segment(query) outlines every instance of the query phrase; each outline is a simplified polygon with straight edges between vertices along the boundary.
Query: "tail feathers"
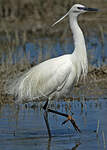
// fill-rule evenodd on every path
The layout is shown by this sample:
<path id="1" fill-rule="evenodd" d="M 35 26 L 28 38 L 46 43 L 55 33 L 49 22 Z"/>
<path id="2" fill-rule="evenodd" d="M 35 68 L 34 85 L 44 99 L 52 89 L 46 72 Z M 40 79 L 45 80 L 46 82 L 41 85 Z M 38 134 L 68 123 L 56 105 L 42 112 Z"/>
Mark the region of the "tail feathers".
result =
<path id="1" fill-rule="evenodd" d="M 18 94 L 18 88 L 22 77 L 23 76 L 19 75 L 15 78 L 7 80 L 6 84 L 5 85 L 5 93 L 9 95 L 14 95 L 16 98 Z"/>

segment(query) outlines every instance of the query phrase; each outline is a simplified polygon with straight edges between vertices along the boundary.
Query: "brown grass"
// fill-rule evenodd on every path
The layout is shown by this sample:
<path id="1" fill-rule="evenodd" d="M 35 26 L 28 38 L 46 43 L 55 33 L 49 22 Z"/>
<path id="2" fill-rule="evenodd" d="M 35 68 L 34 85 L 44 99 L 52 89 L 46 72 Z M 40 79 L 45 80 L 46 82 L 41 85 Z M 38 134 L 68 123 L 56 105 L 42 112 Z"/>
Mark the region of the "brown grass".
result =
<path id="1" fill-rule="evenodd" d="M 1 0 L 0 3 L 0 29 L 1 31 L 5 31 L 4 27 L 8 29 L 8 31 L 24 31 L 36 33 L 41 33 L 46 35 L 46 33 L 48 34 L 52 34 L 52 30 L 50 29 L 49 31 L 49 26 L 68 11 L 74 3 L 80 3 L 86 5 L 90 7 L 95 7 L 101 9 L 99 10 L 102 10 L 95 14 L 88 14 L 80 17 L 80 20 L 89 21 L 93 29 L 93 21 L 98 20 L 96 21 L 100 23 L 105 22 L 103 23 L 107 22 L 106 15 L 107 17 L 107 2 L 104 0 L 93 0 L 91 3 L 90 0 L 69 0 L 65 1 L 59 0 L 44 0 L 46 1 L 40 0 Z M 64 32 L 63 30 L 64 24 L 63 24 L 59 27 L 58 25 L 57 28 L 61 28 L 60 31 Z M 103 25 L 105 30 L 107 31 L 107 27 L 104 25 Z"/>

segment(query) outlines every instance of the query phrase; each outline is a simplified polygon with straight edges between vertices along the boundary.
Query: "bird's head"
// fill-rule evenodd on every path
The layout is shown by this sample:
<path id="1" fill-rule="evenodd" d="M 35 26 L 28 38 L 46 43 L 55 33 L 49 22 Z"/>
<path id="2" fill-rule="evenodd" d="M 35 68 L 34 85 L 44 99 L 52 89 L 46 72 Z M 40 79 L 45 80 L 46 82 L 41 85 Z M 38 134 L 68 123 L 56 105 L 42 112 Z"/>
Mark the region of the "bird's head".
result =
<path id="1" fill-rule="evenodd" d="M 53 27 L 55 25 L 65 18 L 66 16 L 71 15 L 78 16 L 78 15 L 83 13 L 88 12 L 98 11 L 98 9 L 94 8 L 89 8 L 83 5 L 79 4 L 76 4 L 72 6 L 70 10 L 65 14 L 67 15 L 65 15 L 52 25 Z"/>
<path id="2" fill-rule="evenodd" d="M 75 6 L 74 4 L 70 10 L 69 11 L 69 15 L 70 13 L 78 15 L 82 13 L 93 11 L 97 11 L 99 9 L 93 8 L 89 8 L 83 5 L 79 4 L 75 4 Z"/>

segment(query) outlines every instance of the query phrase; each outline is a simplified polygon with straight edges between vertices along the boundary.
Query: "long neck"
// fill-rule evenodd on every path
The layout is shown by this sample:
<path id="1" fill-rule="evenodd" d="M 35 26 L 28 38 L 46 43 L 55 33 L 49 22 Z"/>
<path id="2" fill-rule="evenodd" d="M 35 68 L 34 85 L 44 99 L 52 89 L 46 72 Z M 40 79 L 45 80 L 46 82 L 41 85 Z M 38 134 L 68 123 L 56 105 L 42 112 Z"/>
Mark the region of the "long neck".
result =
<path id="1" fill-rule="evenodd" d="M 77 60 L 75 61 L 80 61 L 81 66 L 82 68 L 82 72 L 84 76 L 87 74 L 88 69 L 88 65 L 87 56 L 86 47 L 85 43 L 84 36 L 81 29 L 80 28 L 77 21 L 77 17 L 72 15 L 68 16 L 70 17 L 70 26 L 73 34 L 74 44 L 75 48 L 73 54 L 74 52 L 74 56 L 76 56 Z"/>

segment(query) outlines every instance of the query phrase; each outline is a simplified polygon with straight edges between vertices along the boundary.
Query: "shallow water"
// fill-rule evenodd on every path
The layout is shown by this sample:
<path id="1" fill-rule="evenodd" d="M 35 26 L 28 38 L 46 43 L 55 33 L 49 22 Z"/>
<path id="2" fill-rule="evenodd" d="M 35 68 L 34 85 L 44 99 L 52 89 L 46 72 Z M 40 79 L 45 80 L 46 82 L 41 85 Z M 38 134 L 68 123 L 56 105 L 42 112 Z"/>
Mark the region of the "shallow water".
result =
<path id="1" fill-rule="evenodd" d="M 26 43 L 24 48 L 20 46 L 13 51 L 13 53 L 11 50 L 11 61 L 7 63 L 13 63 L 13 64 L 23 62 L 20 60 L 23 60 L 25 53 L 26 55 L 26 59 L 29 63 L 33 63 L 36 64 L 46 60 L 50 58 L 52 58 L 60 56 L 65 54 L 69 54 L 72 53 L 74 48 L 72 36 L 70 37 L 72 38 L 68 38 L 64 40 L 64 42 L 59 39 L 54 39 L 54 40 L 50 38 L 36 39 L 32 42 L 28 42 Z M 107 50 L 106 52 L 107 46 L 107 34 L 104 34 L 103 43 L 101 38 L 97 36 L 95 32 L 93 32 L 93 34 L 87 37 L 86 36 L 86 41 L 88 57 L 89 64 L 96 66 L 94 67 L 99 67 L 102 65 L 107 64 Z M 2 58 L 2 62 L 7 60 L 9 56 L 9 54 L 6 55 L 5 52 Z"/>
<path id="2" fill-rule="evenodd" d="M 106 129 L 107 123 L 107 118 L 106 120 L 107 112 L 107 99 L 99 99 L 95 100 L 91 99 L 87 101 L 85 101 L 81 99 L 81 101 L 70 101 L 64 102 L 66 101 L 52 102 L 50 105 L 51 108 L 63 112 L 71 114 L 73 112 L 73 116 L 75 119 L 82 132 L 83 133 L 77 133 L 72 126 L 70 122 L 62 126 L 61 124 L 65 119 L 64 117 L 56 115 L 56 114 L 49 113 L 48 117 L 52 135 L 52 139 L 50 140 L 49 140 L 45 123 L 43 115 L 43 112 L 42 107 L 44 102 L 17 106 L 18 105 L 7 105 L 1 106 L 0 111 L 0 149 L 11 150 L 16 150 L 20 149 L 27 150 L 29 149 L 34 150 L 32 149 L 41 150 L 45 149 L 48 150 L 63 150 L 61 149 L 68 150 L 77 150 L 75 149 L 82 150 L 84 149 L 89 150 L 93 150 L 97 149 L 102 150 L 107 148 L 107 127 Z M 96 135 L 97 125 L 98 119 L 99 121 L 99 125 L 98 136 Z"/>
<path id="3" fill-rule="evenodd" d="M 8 41 L 6 37 L 2 35 L 0 37 L 1 38 L 0 41 L 1 41 L 0 45 L 1 49 L 0 54 L 1 54 L 0 59 L 0 64 L 6 63 L 9 64 L 20 64 L 30 63 L 37 64 L 45 60 L 59 56 L 72 53 L 74 49 L 74 44 L 72 35 L 70 32 L 70 35 L 66 35 L 62 40 L 62 37 L 57 36 L 55 32 L 55 37 L 43 37 L 37 38 L 32 35 L 30 35 L 30 40 L 24 43 L 24 46 L 20 41 L 18 45 L 14 46 L 13 44 L 11 47 L 11 43 L 8 43 Z M 86 25 L 86 30 L 84 24 L 84 28 L 81 29 L 85 32 L 84 33 L 86 44 L 89 64 L 90 64 L 96 67 L 99 67 L 105 64 L 107 64 L 107 35 L 106 31 L 101 32 L 96 21 L 96 24 L 97 26 L 94 25 L 92 29 L 92 25 Z M 103 23 L 100 23 L 101 28 L 103 29 L 103 26 L 107 24 Z M 2 43 L 4 40 L 4 44 Z"/>

